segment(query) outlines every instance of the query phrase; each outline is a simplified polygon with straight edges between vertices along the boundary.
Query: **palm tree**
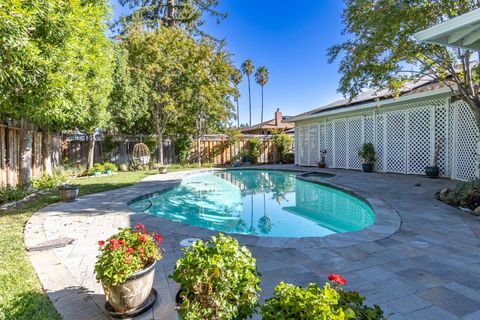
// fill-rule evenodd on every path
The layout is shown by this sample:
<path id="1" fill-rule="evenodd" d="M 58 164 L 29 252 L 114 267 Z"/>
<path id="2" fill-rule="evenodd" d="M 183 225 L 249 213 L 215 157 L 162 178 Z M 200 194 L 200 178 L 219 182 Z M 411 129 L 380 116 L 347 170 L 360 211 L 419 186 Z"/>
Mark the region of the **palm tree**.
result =
<path id="1" fill-rule="evenodd" d="M 250 79 L 250 75 L 254 72 L 255 68 L 253 63 L 252 60 L 248 59 L 246 60 L 245 60 L 241 66 L 242 72 L 247 76 L 248 80 L 249 101 L 249 126 L 251 126 L 251 90 Z"/>
<path id="2" fill-rule="evenodd" d="M 237 69 L 235 69 L 231 76 L 231 80 L 234 85 L 236 89 L 236 91 L 234 97 L 236 104 L 236 110 L 237 124 L 237 128 L 241 127 L 240 126 L 239 109 L 239 100 L 240 94 L 238 88 L 238 86 L 242 80 L 243 77 L 241 71 Z"/>
<path id="3" fill-rule="evenodd" d="M 268 83 L 269 77 L 269 73 L 265 66 L 260 66 L 257 70 L 255 74 L 255 78 L 257 83 L 261 86 L 262 89 L 261 94 L 262 98 L 261 117 L 261 123 L 263 123 L 264 103 L 264 97 L 263 90 L 264 86 Z"/>

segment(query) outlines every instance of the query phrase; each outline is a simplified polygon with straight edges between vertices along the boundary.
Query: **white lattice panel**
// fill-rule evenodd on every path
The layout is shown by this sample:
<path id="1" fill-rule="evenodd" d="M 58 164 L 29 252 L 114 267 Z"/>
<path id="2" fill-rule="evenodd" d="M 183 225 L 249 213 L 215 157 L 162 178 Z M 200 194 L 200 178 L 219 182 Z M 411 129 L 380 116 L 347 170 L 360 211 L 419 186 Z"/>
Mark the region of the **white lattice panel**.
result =
<path id="1" fill-rule="evenodd" d="M 402 110 L 386 113 L 386 139 L 387 143 L 384 146 L 386 153 L 386 171 L 390 172 L 405 173 L 406 169 L 406 112 Z"/>
<path id="2" fill-rule="evenodd" d="M 309 127 L 309 160 L 308 164 L 311 166 L 316 166 L 319 160 L 320 156 L 319 157 L 320 152 L 319 145 L 319 135 L 318 124 L 314 123 L 316 124 L 311 124 Z"/>
<path id="3" fill-rule="evenodd" d="M 476 144 L 478 137 L 478 131 L 473 113 L 465 102 L 461 101 L 457 101 L 455 106 L 456 142 L 455 141 L 456 149 L 454 158 L 455 168 L 455 177 L 460 180 L 468 180 L 474 178 L 477 172 L 476 163 L 477 156 L 476 155 Z"/>
<path id="4" fill-rule="evenodd" d="M 438 165 L 440 169 L 440 174 L 443 176 L 448 176 L 450 172 L 448 166 L 448 147 L 449 143 L 448 130 L 448 107 L 445 105 L 441 105 L 435 107 L 435 144 L 439 146 L 440 150 L 438 160 Z"/>
<path id="5" fill-rule="evenodd" d="M 326 151 L 325 160 L 327 167 L 334 167 L 334 136 L 333 123 L 328 121 L 325 125 L 325 149 Z"/>
<path id="6" fill-rule="evenodd" d="M 298 153 L 299 155 L 299 164 L 302 165 L 307 165 L 308 163 L 308 151 L 309 147 L 308 136 L 308 127 L 306 126 L 301 126 L 298 128 L 299 134 L 299 145 L 298 143 L 299 149 Z"/>
<path id="7" fill-rule="evenodd" d="M 364 137 L 363 142 L 366 143 L 374 143 L 375 141 L 375 126 L 374 117 L 372 116 L 366 116 L 364 119 L 364 130 L 363 128 L 364 133 Z"/>
<path id="8" fill-rule="evenodd" d="M 431 107 L 420 107 L 422 108 L 408 109 L 408 133 L 407 140 L 408 146 L 407 165 L 409 174 L 423 174 L 425 171 L 425 167 L 431 164 L 432 160 L 432 140 L 431 129 L 432 125 L 431 112 Z"/>
<path id="9" fill-rule="evenodd" d="M 335 167 L 340 168 L 347 168 L 347 153 L 346 155 L 347 147 L 347 123 L 346 119 L 339 119 L 334 121 L 334 133 L 335 143 L 334 141 L 335 146 L 334 151 Z"/>
<path id="10" fill-rule="evenodd" d="M 324 150 L 326 149 L 325 140 L 325 124 L 324 122 L 320 122 L 319 125 L 319 150 Z"/>
<path id="11" fill-rule="evenodd" d="M 379 114 L 376 118 L 376 126 L 377 130 L 376 133 L 377 133 L 375 149 L 376 149 L 377 160 L 376 163 L 376 169 L 381 172 L 385 171 L 384 160 L 384 131 L 385 133 L 384 124 L 384 116 Z"/>
<path id="12" fill-rule="evenodd" d="M 361 160 L 359 156 L 358 157 L 358 152 L 362 145 L 363 141 L 363 118 L 349 118 L 348 123 L 348 148 L 347 152 L 348 158 L 348 168 L 353 169 L 361 169 Z"/>

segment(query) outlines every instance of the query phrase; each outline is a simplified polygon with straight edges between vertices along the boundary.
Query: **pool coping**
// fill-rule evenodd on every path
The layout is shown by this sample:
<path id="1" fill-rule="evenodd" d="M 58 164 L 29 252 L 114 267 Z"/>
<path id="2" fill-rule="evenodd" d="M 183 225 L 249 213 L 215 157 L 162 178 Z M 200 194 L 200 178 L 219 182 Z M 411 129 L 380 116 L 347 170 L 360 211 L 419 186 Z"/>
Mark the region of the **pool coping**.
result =
<path id="1" fill-rule="evenodd" d="M 321 237 L 263 237 L 233 233 L 224 233 L 235 237 L 242 245 L 255 246 L 267 248 L 337 248 L 355 245 L 366 242 L 372 242 L 389 237 L 399 230 L 401 223 L 401 216 L 389 204 L 374 195 L 367 194 L 327 180 L 336 176 L 323 177 L 319 180 L 307 175 L 312 174 L 318 174 L 319 172 L 304 169 L 284 169 L 278 168 L 273 169 L 258 167 L 238 168 L 218 168 L 183 171 L 179 182 L 162 187 L 162 180 L 157 180 L 159 190 L 141 193 L 129 197 L 122 203 L 117 203 L 109 209 L 133 212 L 136 220 L 142 221 L 146 219 L 153 225 L 159 222 L 164 225 L 171 225 L 171 229 L 188 237 L 192 237 L 199 234 L 209 236 L 218 234 L 218 231 L 208 229 L 166 219 L 145 213 L 134 211 L 129 204 L 145 197 L 164 192 L 177 186 L 189 175 L 217 171 L 244 170 L 262 170 L 300 173 L 295 178 L 305 181 L 322 185 L 336 189 L 358 198 L 371 207 L 375 214 L 375 223 L 363 230 L 341 233 L 337 233 Z"/>

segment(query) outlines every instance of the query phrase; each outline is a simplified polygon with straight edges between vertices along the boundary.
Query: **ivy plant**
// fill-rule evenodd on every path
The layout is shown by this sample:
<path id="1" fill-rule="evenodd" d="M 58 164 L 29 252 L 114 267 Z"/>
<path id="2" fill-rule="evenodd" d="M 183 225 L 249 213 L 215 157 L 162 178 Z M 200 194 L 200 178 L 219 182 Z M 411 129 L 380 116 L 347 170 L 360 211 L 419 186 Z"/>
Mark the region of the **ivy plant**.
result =
<path id="1" fill-rule="evenodd" d="M 251 317 L 258 304 L 258 295 L 260 279 L 256 266 L 256 261 L 246 247 L 239 245 L 236 239 L 220 234 L 207 241 L 197 241 L 191 247 L 184 249 L 185 255 L 177 261 L 172 277 L 180 286 L 179 297 L 179 312 L 184 320 L 201 320 L 220 319 L 224 320 L 235 319 L 245 319 Z"/>

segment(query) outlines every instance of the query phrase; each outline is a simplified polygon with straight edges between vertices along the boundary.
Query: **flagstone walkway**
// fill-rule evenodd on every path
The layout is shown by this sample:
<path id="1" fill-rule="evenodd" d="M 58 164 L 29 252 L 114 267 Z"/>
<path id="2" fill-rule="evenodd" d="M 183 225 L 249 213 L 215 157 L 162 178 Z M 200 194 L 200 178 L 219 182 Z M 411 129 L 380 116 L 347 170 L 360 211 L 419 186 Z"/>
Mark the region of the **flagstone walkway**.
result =
<path id="1" fill-rule="evenodd" d="M 336 175 L 331 178 L 319 178 L 324 182 L 343 188 L 368 200 L 377 214 L 377 224 L 361 232 L 335 235 L 316 239 L 260 238 L 249 236 L 235 236 L 250 248 L 262 274 L 262 300 L 271 296 L 275 285 L 281 280 L 305 286 L 310 282 L 324 282 L 329 273 L 340 273 L 349 281 L 348 288 L 358 290 L 365 295 L 369 304 L 377 303 L 388 313 L 392 313 L 390 320 L 480 319 L 480 228 L 479 219 L 435 200 L 434 193 L 441 188 L 453 185 L 452 181 L 443 179 L 431 180 L 424 177 L 374 173 L 368 174 L 354 171 L 321 169 Z M 25 230 L 25 242 L 33 265 L 48 295 L 64 319 L 87 320 L 108 319 L 102 310 L 105 302 L 101 286 L 97 283 L 93 272 L 98 240 L 106 239 L 120 227 L 132 226 L 141 221 L 150 230 L 162 233 L 166 238 L 164 260 L 157 265 L 154 286 L 160 295 L 154 309 L 135 319 L 178 319 L 174 310 L 174 297 L 179 287 L 169 278 L 175 262 L 181 255 L 179 241 L 191 237 L 206 239 L 216 232 L 169 221 L 149 215 L 131 212 L 126 203 L 137 197 L 174 186 L 188 173 L 177 172 L 164 175 L 151 176 L 134 186 L 79 198 L 76 202 L 52 205 L 36 213 L 29 221 Z M 261 168 L 293 170 L 310 172 L 318 169 L 292 166 L 264 166 Z"/>

